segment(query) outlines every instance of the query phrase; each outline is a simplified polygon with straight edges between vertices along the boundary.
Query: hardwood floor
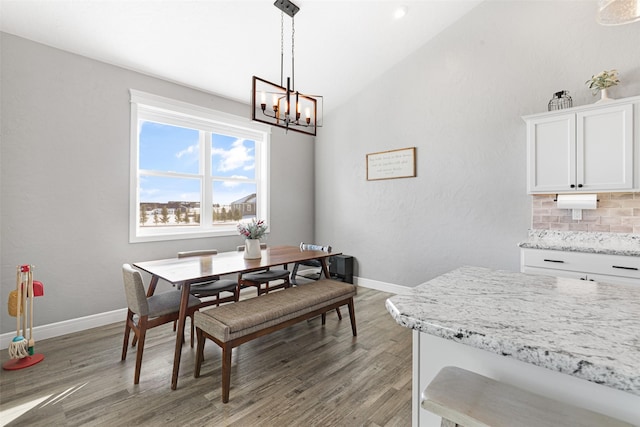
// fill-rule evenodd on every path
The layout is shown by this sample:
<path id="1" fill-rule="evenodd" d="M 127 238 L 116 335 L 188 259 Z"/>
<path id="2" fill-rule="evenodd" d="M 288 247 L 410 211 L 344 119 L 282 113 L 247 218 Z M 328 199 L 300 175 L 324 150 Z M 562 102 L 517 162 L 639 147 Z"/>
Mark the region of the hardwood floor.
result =
<path id="1" fill-rule="evenodd" d="M 170 324 L 148 331 L 139 385 L 133 386 L 135 350 L 130 347 L 126 362 L 120 361 L 124 322 L 47 340 L 36 341 L 36 351 L 45 355 L 45 361 L 27 369 L 0 372 L 0 425 L 21 426 L 280 426 L 411 426 L 411 331 L 396 324 L 385 309 L 384 303 L 390 294 L 359 287 L 355 302 L 358 337 L 352 337 L 348 315 L 343 311 L 343 320 L 339 322 L 335 313 L 328 314 L 325 327 L 321 326 L 319 318 L 304 322 L 234 348 L 230 401 L 227 405 L 221 402 L 220 370 L 221 358 L 219 347 L 207 341 L 200 379 L 193 378 L 195 350 L 186 345 L 183 350 L 178 389 L 172 392 L 170 384 L 175 337 Z M 2 363 L 9 358 L 5 349 L 0 356 Z"/>

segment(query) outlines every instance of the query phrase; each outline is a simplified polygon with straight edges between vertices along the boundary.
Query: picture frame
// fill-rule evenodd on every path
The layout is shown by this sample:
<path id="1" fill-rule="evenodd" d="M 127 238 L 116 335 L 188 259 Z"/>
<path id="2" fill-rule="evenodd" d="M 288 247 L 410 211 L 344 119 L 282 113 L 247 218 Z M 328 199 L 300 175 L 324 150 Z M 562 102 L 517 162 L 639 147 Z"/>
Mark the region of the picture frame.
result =
<path id="1" fill-rule="evenodd" d="M 416 159 L 415 157 L 416 147 L 409 147 L 407 148 L 397 149 L 366 154 L 367 181 L 404 178 L 416 177 Z"/>

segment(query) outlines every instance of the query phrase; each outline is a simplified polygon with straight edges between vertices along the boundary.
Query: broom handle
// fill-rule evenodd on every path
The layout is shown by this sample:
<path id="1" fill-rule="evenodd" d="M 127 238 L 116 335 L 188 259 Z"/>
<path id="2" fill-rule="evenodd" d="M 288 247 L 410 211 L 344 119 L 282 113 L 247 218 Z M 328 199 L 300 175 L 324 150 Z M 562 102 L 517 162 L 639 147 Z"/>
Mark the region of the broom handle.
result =
<path id="1" fill-rule="evenodd" d="M 16 336 L 20 336 L 20 326 L 21 306 L 21 289 L 22 287 L 21 282 L 21 278 L 20 267 L 18 267 L 17 272 L 17 297 L 16 320 Z"/>
<path id="2" fill-rule="evenodd" d="M 26 310 L 27 312 L 27 306 L 26 301 L 27 303 L 28 284 L 29 276 L 29 271 L 27 274 L 22 276 L 26 279 L 26 283 L 23 283 L 22 295 L 22 299 L 24 303 L 24 309 L 22 313 L 22 318 L 23 316 L 22 322 L 23 332 L 22 336 L 26 339 L 27 324 Z"/>
<path id="3" fill-rule="evenodd" d="M 29 346 L 32 346 L 33 336 L 32 329 L 33 331 L 33 302 L 34 298 L 33 283 L 33 275 L 32 271 L 34 266 L 30 266 L 29 276 L 28 293 L 29 301 L 30 305 L 29 312 L 30 319 L 29 326 Z"/>

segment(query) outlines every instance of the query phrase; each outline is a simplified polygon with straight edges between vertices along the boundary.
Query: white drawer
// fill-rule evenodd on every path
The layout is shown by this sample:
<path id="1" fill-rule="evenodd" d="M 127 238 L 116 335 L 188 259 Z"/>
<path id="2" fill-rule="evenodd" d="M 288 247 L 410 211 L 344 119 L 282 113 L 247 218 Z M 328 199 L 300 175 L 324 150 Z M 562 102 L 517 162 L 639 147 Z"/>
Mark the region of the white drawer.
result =
<path id="1" fill-rule="evenodd" d="M 613 255 L 548 250 L 530 249 L 522 249 L 522 266 L 559 270 L 609 275 L 640 279 L 640 257 L 636 257 Z"/>

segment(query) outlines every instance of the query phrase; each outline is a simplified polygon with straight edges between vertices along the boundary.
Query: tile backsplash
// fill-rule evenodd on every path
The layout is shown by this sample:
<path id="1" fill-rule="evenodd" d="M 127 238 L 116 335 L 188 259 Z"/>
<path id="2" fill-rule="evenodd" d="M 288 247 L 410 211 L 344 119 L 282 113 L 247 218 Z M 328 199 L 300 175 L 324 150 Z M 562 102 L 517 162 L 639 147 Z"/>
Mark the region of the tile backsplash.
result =
<path id="1" fill-rule="evenodd" d="M 597 209 L 588 209 L 582 210 L 582 220 L 573 220 L 571 209 L 558 209 L 555 201 L 556 195 L 532 195 L 532 229 L 539 229 L 574 231 L 629 233 L 640 233 L 640 192 L 630 192 L 626 193 L 598 193 Z"/>

